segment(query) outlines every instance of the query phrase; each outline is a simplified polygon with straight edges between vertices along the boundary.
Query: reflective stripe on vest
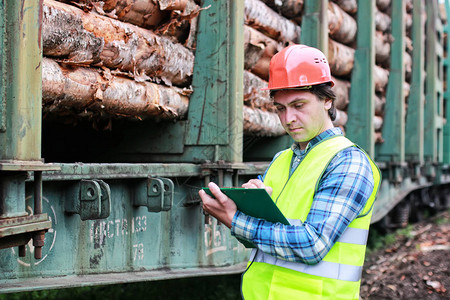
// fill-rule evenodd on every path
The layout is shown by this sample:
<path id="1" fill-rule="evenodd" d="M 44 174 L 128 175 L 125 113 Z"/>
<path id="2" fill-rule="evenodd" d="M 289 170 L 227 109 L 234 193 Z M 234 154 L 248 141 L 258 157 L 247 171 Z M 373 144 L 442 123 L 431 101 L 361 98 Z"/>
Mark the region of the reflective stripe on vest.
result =
<path id="1" fill-rule="evenodd" d="M 357 266 L 335 263 L 334 262 L 322 261 L 315 265 L 307 265 L 302 263 L 298 263 L 287 261 L 280 259 L 274 257 L 261 251 L 257 251 L 256 256 L 253 262 L 260 262 L 278 266 L 311 275 L 319 276 L 327 278 L 349 281 L 359 281 L 361 278 L 362 270 L 363 266 Z"/>
<path id="2" fill-rule="evenodd" d="M 282 260 L 274 257 L 261 251 L 254 250 L 251 255 L 250 261 L 261 262 L 270 264 L 286 268 L 308 274 L 318 276 L 334 279 L 353 281 L 359 281 L 361 278 L 362 270 L 362 266 L 356 266 L 331 262 L 326 261 L 322 261 L 315 265 L 310 265 Z M 348 227 L 338 240 L 338 242 L 351 244 L 366 245 L 369 231 L 364 229 Z M 301 220 L 289 219 L 290 225 L 300 225 L 302 224 Z"/>
<path id="3" fill-rule="evenodd" d="M 365 229 L 347 227 L 345 231 L 343 233 L 338 240 L 338 242 L 353 244 L 362 245 L 366 245 L 369 231 Z M 292 219 L 288 219 L 291 225 L 298 225 L 296 226 L 302 225 L 302 221 L 300 220 Z"/>

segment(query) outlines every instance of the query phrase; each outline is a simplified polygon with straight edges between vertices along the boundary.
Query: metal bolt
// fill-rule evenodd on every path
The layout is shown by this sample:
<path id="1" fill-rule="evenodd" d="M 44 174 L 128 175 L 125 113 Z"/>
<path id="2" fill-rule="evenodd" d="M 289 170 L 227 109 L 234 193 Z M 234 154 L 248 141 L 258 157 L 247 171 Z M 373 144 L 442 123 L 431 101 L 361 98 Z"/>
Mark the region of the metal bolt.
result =
<path id="1" fill-rule="evenodd" d="M 41 230 L 42 231 L 35 232 L 33 238 L 33 245 L 35 248 L 34 253 L 35 259 L 41 259 L 42 257 L 42 248 L 44 245 L 45 231 Z"/>
<path id="2" fill-rule="evenodd" d="M 25 257 L 26 255 L 26 249 L 25 245 L 21 245 L 17 248 L 19 248 L 19 257 Z"/>

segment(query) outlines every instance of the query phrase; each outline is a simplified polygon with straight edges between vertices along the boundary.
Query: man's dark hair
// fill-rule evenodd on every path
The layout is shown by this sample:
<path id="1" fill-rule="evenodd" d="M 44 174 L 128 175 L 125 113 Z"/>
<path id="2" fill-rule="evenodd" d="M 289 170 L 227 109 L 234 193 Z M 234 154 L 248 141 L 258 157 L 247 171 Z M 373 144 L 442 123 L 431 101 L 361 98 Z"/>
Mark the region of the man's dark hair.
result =
<path id="1" fill-rule="evenodd" d="M 336 110 L 334 104 L 336 97 L 336 95 L 332 89 L 332 87 L 327 83 L 323 83 L 318 85 L 313 85 L 309 90 L 310 92 L 314 94 L 321 100 L 331 99 L 332 103 L 331 107 L 328 111 L 331 121 L 334 121 L 336 118 Z"/>
<path id="2" fill-rule="evenodd" d="M 331 107 L 328 111 L 331 121 L 334 121 L 336 118 L 336 109 L 334 105 L 335 99 L 336 99 L 336 95 L 332 89 L 331 85 L 328 83 L 322 83 L 320 84 L 311 86 L 311 88 L 307 89 L 308 91 L 317 96 L 320 100 L 324 100 L 328 99 L 332 100 L 332 103 Z M 270 92 L 270 96 L 272 99 L 275 93 L 276 92 L 281 90 L 271 90 Z M 288 90 L 290 89 L 286 89 L 284 90 Z"/>

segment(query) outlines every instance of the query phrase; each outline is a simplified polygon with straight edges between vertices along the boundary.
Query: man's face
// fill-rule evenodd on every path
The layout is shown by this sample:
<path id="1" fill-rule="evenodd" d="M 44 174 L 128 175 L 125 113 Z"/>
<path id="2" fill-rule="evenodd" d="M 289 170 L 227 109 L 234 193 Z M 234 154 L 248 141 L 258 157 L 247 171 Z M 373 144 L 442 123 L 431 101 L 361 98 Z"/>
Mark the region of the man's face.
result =
<path id="1" fill-rule="evenodd" d="M 294 140 L 300 144 L 301 149 L 305 148 L 309 141 L 324 131 L 333 127 L 331 120 L 328 115 L 328 111 L 331 107 L 331 100 L 327 100 L 321 101 L 318 97 L 307 90 L 283 90 L 275 93 L 274 98 L 274 104 L 277 109 L 278 115 L 283 126 L 286 131 Z"/>

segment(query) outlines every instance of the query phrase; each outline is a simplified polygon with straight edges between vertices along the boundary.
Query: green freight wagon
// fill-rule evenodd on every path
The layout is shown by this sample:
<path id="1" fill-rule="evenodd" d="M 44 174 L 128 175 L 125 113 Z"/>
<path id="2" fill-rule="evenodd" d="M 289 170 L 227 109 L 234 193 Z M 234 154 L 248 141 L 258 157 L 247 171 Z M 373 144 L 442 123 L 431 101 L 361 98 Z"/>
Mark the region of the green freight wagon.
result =
<path id="1" fill-rule="evenodd" d="M 288 44 L 301 43 L 319 48 L 328 56 L 335 84 L 337 116 L 335 124 L 372 156 L 382 171 L 383 178 L 372 221 L 391 227 L 404 226 L 409 220 L 420 218 L 425 209 L 439 210 L 449 206 L 450 121 L 447 44 L 449 2 L 413 0 L 300 0 L 286 1 L 264 0 L 141 0 L 137 1 L 115 0 L 2 0 L 0 4 L 0 174 L 0 293 L 44 289 L 238 273 L 244 270 L 249 251 L 230 235 L 226 227 L 202 212 L 198 190 L 211 180 L 225 187 L 237 186 L 264 173 L 274 154 L 292 144 L 281 126 L 267 92 L 260 89 L 267 85 L 269 59 Z"/>

